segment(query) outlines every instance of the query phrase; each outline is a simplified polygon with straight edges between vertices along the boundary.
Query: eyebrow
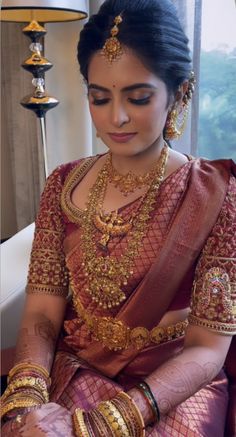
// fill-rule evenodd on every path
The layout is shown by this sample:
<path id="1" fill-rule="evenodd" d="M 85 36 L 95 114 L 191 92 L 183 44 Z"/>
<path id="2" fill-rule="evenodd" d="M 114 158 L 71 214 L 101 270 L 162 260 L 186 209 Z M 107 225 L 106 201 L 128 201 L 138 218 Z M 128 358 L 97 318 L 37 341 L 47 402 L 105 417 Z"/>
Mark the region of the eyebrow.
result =
<path id="1" fill-rule="evenodd" d="M 121 89 L 122 92 L 130 91 L 142 88 L 157 89 L 157 87 L 149 83 L 135 83 L 137 84 L 130 85 Z M 90 85 L 89 83 L 88 90 L 94 89 L 106 92 L 110 92 L 110 90 L 102 86 L 95 84 L 91 83 Z"/>

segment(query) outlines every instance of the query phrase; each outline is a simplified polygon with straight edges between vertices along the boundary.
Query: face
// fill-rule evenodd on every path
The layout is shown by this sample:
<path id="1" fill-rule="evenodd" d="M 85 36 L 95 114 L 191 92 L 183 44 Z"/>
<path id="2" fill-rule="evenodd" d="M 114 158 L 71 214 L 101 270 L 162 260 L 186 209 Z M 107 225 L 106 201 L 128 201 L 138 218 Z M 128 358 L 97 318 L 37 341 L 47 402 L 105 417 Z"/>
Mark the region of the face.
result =
<path id="1" fill-rule="evenodd" d="M 151 147 L 162 140 L 162 134 L 169 108 L 167 103 L 168 97 L 166 86 L 164 82 L 146 68 L 137 57 L 131 51 L 125 50 L 120 59 L 110 64 L 99 52 L 94 55 L 90 63 L 88 73 L 88 96 L 91 115 L 96 129 L 100 137 L 114 155 L 131 156 L 146 152 Z"/>

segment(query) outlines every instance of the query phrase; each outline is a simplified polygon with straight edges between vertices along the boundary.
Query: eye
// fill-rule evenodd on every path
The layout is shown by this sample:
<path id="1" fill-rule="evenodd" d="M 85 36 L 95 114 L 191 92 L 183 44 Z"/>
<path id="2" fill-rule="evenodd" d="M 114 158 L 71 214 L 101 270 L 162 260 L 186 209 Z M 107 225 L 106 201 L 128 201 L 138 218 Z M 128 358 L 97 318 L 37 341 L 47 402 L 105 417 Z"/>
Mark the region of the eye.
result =
<path id="1" fill-rule="evenodd" d="M 130 103 L 131 102 L 132 104 L 139 105 L 145 105 L 150 103 L 151 96 L 146 97 L 137 99 L 131 98 L 128 99 Z"/>
<path id="2" fill-rule="evenodd" d="M 104 98 L 100 99 L 102 98 L 98 99 L 94 98 L 93 99 L 91 103 L 96 106 L 103 105 L 109 102 L 110 99 L 108 98 Z"/>

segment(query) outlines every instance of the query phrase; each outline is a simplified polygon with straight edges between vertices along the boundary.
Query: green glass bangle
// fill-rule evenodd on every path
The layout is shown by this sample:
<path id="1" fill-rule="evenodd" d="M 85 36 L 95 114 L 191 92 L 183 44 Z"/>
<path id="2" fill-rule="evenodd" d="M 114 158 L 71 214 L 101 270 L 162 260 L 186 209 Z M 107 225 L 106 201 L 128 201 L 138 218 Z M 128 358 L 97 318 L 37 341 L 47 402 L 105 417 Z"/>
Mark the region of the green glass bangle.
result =
<path id="1" fill-rule="evenodd" d="M 160 411 L 157 404 L 156 400 L 149 386 L 145 381 L 141 381 L 136 387 L 141 390 L 144 395 L 148 401 L 151 408 L 153 412 L 156 422 L 159 422 L 160 420 Z"/>

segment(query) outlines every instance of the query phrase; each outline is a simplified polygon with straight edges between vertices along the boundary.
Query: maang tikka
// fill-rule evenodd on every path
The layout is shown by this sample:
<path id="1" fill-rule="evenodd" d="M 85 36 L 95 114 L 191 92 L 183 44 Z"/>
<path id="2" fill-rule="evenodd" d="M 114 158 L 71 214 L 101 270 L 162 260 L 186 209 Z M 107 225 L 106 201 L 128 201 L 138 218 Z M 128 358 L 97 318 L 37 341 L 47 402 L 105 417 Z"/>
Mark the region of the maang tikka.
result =
<path id="1" fill-rule="evenodd" d="M 121 56 L 123 53 L 122 47 L 117 37 L 119 30 L 118 26 L 122 21 L 122 17 L 123 16 L 119 15 L 115 17 L 114 21 L 114 25 L 111 30 L 110 32 L 111 36 L 107 39 L 103 47 L 102 51 L 102 55 L 107 58 L 107 59 L 112 65 L 112 62 L 118 60 Z"/>

